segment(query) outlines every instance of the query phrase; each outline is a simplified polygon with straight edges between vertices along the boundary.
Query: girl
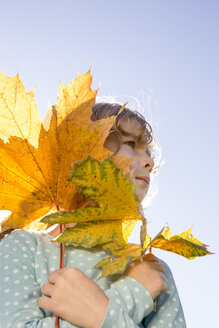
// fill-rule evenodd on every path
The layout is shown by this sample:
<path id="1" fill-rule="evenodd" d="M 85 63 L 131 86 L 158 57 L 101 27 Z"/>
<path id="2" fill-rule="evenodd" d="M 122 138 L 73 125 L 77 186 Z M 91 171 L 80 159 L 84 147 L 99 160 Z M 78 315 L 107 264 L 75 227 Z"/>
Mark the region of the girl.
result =
<path id="1" fill-rule="evenodd" d="M 56 270 L 59 266 L 59 245 L 50 241 L 59 234 L 59 228 L 55 227 L 50 233 L 16 230 L 2 239 L 0 249 L 0 295 L 0 328 L 29 328 L 54 327 L 56 314 L 60 317 L 60 327 L 107 328 L 130 328 L 145 327 L 152 328 L 165 327 L 186 328 L 183 312 L 176 287 L 171 273 L 167 265 L 151 254 L 146 255 L 143 262 L 137 261 L 131 263 L 120 278 L 115 276 L 99 279 L 102 271 L 93 266 L 109 255 L 109 252 L 97 248 L 87 249 L 79 247 L 65 246 L 65 268 Z M 104 146 L 117 156 L 124 155 L 134 159 L 129 168 L 133 170 L 137 196 L 141 202 L 146 195 L 150 182 L 150 175 L 154 164 L 151 155 L 153 138 L 150 126 L 141 115 L 128 109 L 124 109 L 117 117 Z M 118 114 L 121 107 L 119 104 L 100 103 L 93 106 L 91 120 L 95 121 L 102 118 Z M 157 307 L 155 312 L 153 300 L 157 299 Z M 71 224 L 65 226 L 71 227 Z"/>

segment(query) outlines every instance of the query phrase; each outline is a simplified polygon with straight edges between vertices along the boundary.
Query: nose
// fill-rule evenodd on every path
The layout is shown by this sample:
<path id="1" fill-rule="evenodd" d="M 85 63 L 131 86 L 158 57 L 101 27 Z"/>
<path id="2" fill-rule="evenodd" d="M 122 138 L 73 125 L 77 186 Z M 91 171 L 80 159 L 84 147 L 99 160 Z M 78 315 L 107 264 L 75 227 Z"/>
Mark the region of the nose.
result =
<path id="1" fill-rule="evenodd" d="M 149 172 L 149 174 L 152 170 L 154 166 L 154 162 L 152 158 L 145 152 L 143 154 L 142 152 L 141 163 L 142 167 L 147 169 Z"/>

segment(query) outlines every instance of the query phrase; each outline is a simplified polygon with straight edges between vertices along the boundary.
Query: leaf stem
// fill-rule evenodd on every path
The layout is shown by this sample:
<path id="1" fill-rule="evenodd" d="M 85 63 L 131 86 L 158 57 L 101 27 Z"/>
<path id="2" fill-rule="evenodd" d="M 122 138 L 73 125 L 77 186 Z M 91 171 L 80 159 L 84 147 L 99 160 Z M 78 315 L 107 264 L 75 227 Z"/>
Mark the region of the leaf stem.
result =
<path id="1" fill-rule="evenodd" d="M 155 298 L 154 301 L 154 306 L 153 311 L 156 312 L 157 308 L 157 302 Z M 149 253 L 153 254 L 152 253 L 152 247 L 149 247 Z"/>
<path id="2" fill-rule="evenodd" d="M 64 267 L 64 257 L 65 249 L 65 245 L 61 243 L 60 246 L 60 269 Z M 55 328 L 60 328 L 59 323 L 59 316 L 56 316 L 55 323 Z M 60 224 L 60 233 L 62 233 L 64 228 L 64 225 L 62 224 Z M 56 204 L 57 211 L 59 212 L 60 210 L 60 208 L 58 204 Z"/>

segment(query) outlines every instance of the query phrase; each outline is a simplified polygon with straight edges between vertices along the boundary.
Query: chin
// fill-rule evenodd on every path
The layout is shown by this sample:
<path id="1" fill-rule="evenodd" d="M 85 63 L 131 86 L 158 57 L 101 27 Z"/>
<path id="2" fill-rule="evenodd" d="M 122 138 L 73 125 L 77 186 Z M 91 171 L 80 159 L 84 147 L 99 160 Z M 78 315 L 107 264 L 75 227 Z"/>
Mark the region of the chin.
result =
<path id="1" fill-rule="evenodd" d="M 142 202 L 146 196 L 148 191 L 148 188 L 143 187 L 141 182 L 139 183 L 138 179 L 136 184 L 135 182 L 136 192 L 136 193 L 140 202 Z"/>
<path id="2" fill-rule="evenodd" d="M 141 192 L 143 191 L 139 192 L 138 191 L 137 189 L 136 193 L 140 202 L 142 202 L 146 196 L 147 192 Z"/>

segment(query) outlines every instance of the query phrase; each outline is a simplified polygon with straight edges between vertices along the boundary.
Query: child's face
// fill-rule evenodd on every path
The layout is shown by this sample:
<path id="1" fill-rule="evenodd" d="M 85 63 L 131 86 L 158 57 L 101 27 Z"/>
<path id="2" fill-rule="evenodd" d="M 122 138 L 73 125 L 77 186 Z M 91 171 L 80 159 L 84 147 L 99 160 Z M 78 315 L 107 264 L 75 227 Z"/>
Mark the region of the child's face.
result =
<path id="1" fill-rule="evenodd" d="M 144 134 L 143 133 L 140 123 L 134 119 L 129 120 L 124 120 L 119 123 L 121 140 L 119 141 L 118 137 L 115 137 L 115 133 L 109 134 L 106 140 L 104 146 L 111 151 L 115 153 L 115 156 L 125 155 L 130 158 L 134 157 L 137 158 L 131 162 L 130 166 L 130 170 L 134 170 L 133 171 L 134 182 L 136 187 L 136 192 L 141 202 L 146 195 L 149 187 L 150 179 L 150 173 L 153 167 L 154 163 L 148 154 L 149 154 L 149 149 L 148 145 L 142 142 L 140 137 Z M 59 226 L 55 230 L 50 232 L 50 234 L 55 237 L 59 234 Z M 65 228 L 71 228 L 75 226 L 75 223 L 65 224 Z M 91 201 L 88 206 L 93 206 L 96 204 Z"/>
<path id="2" fill-rule="evenodd" d="M 136 188 L 136 192 L 141 202 L 146 195 L 149 187 L 150 181 L 150 173 L 154 165 L 153 161 L 149 155 L 149 148 L 147 144 L 143 143 L 141 137 L 143 133 L 140 123 L 134 119 L 121 121 L 119 126 L 121 138 L 120 142 L 114 133 L 110 134 L 107 138 L 104 145 L 109 150 L 114 152 L 116 157 L 117 156 L 125 155 L 129 158 L 135 157 L 136 159 L 131 162 L 130 168 L 133 172 L 134 181 Z"/>

